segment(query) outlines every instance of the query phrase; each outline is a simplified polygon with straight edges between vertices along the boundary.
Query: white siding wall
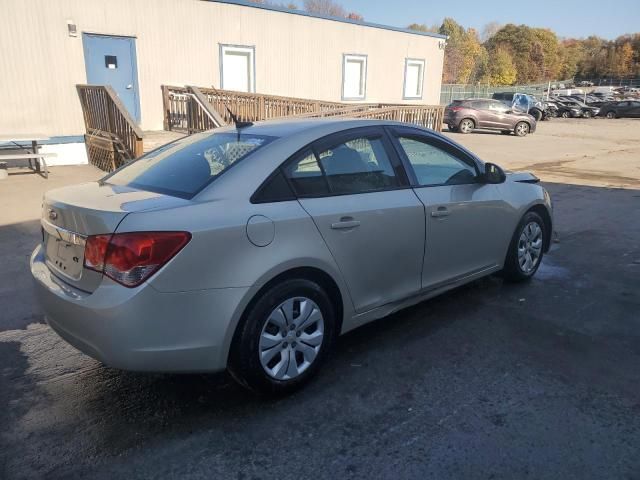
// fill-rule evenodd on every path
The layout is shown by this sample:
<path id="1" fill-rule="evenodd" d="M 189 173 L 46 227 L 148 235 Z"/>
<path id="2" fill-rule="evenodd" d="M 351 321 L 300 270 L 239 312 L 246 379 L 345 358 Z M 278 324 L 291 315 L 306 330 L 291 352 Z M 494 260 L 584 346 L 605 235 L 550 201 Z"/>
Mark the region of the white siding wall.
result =
<path id="1" fill-rule="evenodd" d="M 219 44 L 255 46 L 256 73 L 255 80 L 256 92 L 335 101 L 341 101 L 343 54 L 367 54 L 366 102 L 402 102 L 405 58 L 426 59 L 423 99 L 410 101 L 431 104 L 439 104 L 443 56 L 436 38 L 229 4 L 192 0 L 0 0 L 0 89 L 2 96 L 0 115 L 0 134 L 41 133 L 52 135 L 77 135 L 83 133 L 83 121 L 74 84 L 86 82 L 81 32 L 133 36 L 137 38 L 137 55 L 143 130 L 162 129 L 162 84 L 210 86 L 220 87 Z M 78 37 L 68 37 L 66 20 L 71 20 L 77 25 Z"/>

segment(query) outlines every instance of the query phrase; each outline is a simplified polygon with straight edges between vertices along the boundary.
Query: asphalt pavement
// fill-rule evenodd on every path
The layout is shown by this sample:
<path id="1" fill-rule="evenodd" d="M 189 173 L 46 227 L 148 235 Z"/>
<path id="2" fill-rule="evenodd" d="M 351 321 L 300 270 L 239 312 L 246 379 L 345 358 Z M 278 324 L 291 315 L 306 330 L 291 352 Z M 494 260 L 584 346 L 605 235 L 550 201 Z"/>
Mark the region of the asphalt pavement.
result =
<path id="1" fill-rule="evenodd" d="M 38 219 L 0 223 L 0 479 L 79 478 L 296 479 L 300 478 L 569 479 L 640 479 L 640 191 L 547 183 L 554 200 L 558 240 L 530 284 L 506 284 L 496 277 L 483 279 L 342 336 L 332 357 L 315 381 L 293 396 L 276 400 L 259 399 L 238 387 L 227 375 L 158 375 L 129 373 L 107 368 L 64 343 L 45 325 L 31 289 L 27 266 L 29 253 L 39 239 Z"/>

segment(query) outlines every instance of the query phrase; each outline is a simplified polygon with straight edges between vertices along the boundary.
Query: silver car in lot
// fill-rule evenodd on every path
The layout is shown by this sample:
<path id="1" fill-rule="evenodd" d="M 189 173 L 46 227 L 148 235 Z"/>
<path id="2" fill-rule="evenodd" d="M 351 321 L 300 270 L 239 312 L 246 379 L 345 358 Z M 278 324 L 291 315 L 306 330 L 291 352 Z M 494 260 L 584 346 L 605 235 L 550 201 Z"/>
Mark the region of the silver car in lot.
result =
<path id="1" fill-rule="evenodd" d="M 408 124 L 369 120 L 324 120 L 269 121 L 240 128 L 228 127 L 187 137 L 165 145 L 97 181 L 48 191 L 43 199 L 42 240 L 31 256 L 31 269 L 48 324 L 67 342 L 109 366 L 138 371 L 189 372 L 229 370 L 239 382 L 257 392 L 278 393 L 291 391 L 309 379 L 318 369 L 339 334 L 470 281 L 499 271 L 508 280 L 527 280 L 534 275 L 551 243 L 552 211 L 549 195 L 532 174 L 506 173 L 494 164 L 483 162 L 466 149 L 435 132 Z"/>

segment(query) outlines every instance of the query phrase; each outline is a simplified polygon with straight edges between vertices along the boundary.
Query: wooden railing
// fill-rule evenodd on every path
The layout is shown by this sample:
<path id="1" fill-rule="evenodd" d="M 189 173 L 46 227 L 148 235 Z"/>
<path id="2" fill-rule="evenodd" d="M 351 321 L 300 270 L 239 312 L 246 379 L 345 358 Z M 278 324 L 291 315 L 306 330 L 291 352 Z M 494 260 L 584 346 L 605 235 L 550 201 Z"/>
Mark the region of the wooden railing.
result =
<path id="1" fill-rule="evenodd" d="M 85 140 L 89 162 L 106 171 L 114 170 L 124 163 L 140 156 L 143 152 L 143 135 L 142 131 L 130 115 L 113 89 L 107 85 L 76 85 L 83 113 L 86 133 Z"/>
<path id="2" fill-rule="evenodd" d="M 260 94 L 221 90 L 211 88 L 162 86 L 165 117 L 165 129 L 192 133 L 216 127 L 215 122 L 208 120 L 203 102 L 196 103 L 194 99 L 205 100 L 219 116 L 224 125 L 232 122 L 229 110 L 241 121 L 254 121 L 288 117 L 340 117 L 363 118 L 392 120 L 417 124 L 437 131 L 441 131 L 444 112 L 444 107 L 418 104 L 364 104 L 333 102 Z"/>
<path id="3" fill-rule="evenodd" d="M 189 134 L 207 130 L 225 125 L 228 123 L 213 106 L 209 103 L 208 99 L 201 91 L 198 87 L 189 86 L 185 87 L 162 86 L 163 98 L 164 122 L 164 129 L 174 131 L 183 132 Z"/>

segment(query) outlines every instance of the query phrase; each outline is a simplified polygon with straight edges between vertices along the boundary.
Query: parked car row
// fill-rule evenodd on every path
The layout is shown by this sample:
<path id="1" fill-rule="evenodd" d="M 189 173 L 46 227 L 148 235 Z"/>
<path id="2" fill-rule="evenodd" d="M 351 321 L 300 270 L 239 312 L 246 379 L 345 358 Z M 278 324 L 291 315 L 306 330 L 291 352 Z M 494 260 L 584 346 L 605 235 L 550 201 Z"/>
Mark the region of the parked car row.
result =
<path id="1" fill-rule="evenodd" d="M 479 129 L 496 130 L 504 134 L 512 134 L 522 137 L 535 132 L 538 121 L 555 117 L 570 118 L 594 118 L 598 116 L 607 118 L 640 117 L 640 100 L 614 100 L 598 95 L 556 95 L 545 101 L 539 101 L 535 96 L 514 92 L 493 93 L 493 99 L 478 98 L 455 100 L 445 108 L 444 122 L 448 125 L 449 131 L 467 134 Z"/>

